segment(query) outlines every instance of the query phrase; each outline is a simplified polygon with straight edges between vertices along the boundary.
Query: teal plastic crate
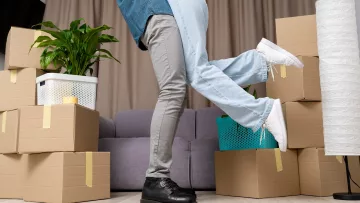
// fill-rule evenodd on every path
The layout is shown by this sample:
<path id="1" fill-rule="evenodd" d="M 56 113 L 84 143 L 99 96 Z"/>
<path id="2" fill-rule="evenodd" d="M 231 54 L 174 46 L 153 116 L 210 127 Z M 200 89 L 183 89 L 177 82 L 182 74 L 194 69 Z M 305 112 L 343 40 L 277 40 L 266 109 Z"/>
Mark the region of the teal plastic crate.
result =
<path id="1" fill-rule="evenodd" d="M 265 135 L 262 140 L 260 146 L 260 141 L 262 129 L 261 129 L 254 133 L 251 128 L 246 128 L 242 126 L 237 124 L 234 120 L 229 117 L 218 117 L 217 120 L 218 131 L 219 143 L 220 151 L 237 150 L 261 149 L 277 148 L 278 144 L 271 133 L 265 128 Z"/>

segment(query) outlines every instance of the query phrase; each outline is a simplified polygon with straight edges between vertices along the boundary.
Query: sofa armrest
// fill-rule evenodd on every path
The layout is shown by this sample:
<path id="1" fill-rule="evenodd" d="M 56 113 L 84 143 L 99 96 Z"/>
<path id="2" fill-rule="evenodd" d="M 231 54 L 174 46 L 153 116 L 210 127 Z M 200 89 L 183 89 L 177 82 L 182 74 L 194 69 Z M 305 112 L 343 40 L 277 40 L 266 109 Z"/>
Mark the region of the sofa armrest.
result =
<path id="1" fill-rule="evenodd" d="M 113 120 L 108 119 L 101 117 L 100 116 L 99 125 L 100 123 L 99 130 L 99 138 L 115 138 L 116 133 L 115 129 L 115 125 Z"/>

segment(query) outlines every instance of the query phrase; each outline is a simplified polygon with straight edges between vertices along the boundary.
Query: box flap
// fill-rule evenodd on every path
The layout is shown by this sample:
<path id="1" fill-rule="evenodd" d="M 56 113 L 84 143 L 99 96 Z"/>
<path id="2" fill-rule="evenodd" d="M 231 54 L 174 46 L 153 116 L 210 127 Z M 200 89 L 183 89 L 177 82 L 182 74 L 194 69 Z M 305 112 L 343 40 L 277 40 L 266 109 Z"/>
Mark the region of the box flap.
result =
<path id="1" fill-rule="evenodd" d="M 45 35 L 50 36 L 49 34 L 42 32 L 38 30 L 29 29 L 16 27 L 11 27 L 7 40 L 5 69 L 17 69 L 28 68 L 41 69 L 40 61 L 40 57 L 44 49 L 45 48 L 37 48 L 35 47 L 29 52 L 31 46 L 38 36 L 43 36 Z M 54 66 L 49 66 L 48 70 L 54 70 Z"/>
<path id="2" fill-rule="evenodd" d="M 292 195 L 300 195 L 299 181 L 299 177 L 297 155 L 297 151 L 288 150 L 286 153 L 282 152 L 281 155 L 283 169 L 281 172 L 277 172 L 275 153 L 275 149 L 268 149 L 264 150 L 257 150 L 258 170 L 259 184 L 259 188 L 260 198 L 275 197 L 287 196 Z"/>
<path id="3" fill-rule="evenodd" d="M 304 67 L 304 79 L 303 77 L 304 85 L 304 94 L 305 100 L 310 101 L 321 101 L 321 90 L 320 86 L 319 65 L 319 59 L 316 57 L 301 57 L 302 60 L 305 65 L 306 63 L 306 67 Z"/>
<path id="4" fill-rule="evenodd" d="M 286 18 L 276 19 L 276 26 L 277 44 L 288 51 L 297 56 L 318 56 L 317 37 L 316 15 L 309 15 L 307 16 L 303 16 Z"/>
<path id="5" fill-rule="evenodd" d="M 19 120 L 19 110 L 11 110 L 13 111 L 0 112 L 0 153 L 4 154 L 8 154 L 17 153 L 18 151 L 18 140 Z"/>
<path id="6" fill-rule="evenodd" d="M 320 176 L 320 168 L 319 163 L 318 150 L 315 148 L 311 148 L 307 149 L 299 150 L 298 154 L 299 168 L 300 182 L 301 190 L 301 194 L 310 195 L 321 196 L 322 192 Z"/>
<path id="7" fill-rule="evenodd" d="M 74 105 L 55 105 L 51 107 L 51 127 L 47 129 L 43 128 L 43 124 L 44 114 L 43 115 L 44 107 L 42 106 L 37 106 L 25 107 L 21 108 L 20 124 L 19 137 L 19 151 L 22 153 L 51 152 L 62 151 L 74 151 L 74 140 L 75 118 L 75 110 Z M 81 126 L 84 127 L 89 127 L 87 126 Z"/>
<path id="8" fill-rule="evenodd" d="M 303 81 L 303 69 L 300 69 L 292 66 L 288 67 L 286 67 L 286 77 L 282 78 L 279 71 L 280 71 L 280 66 L 276 66 L 275 68 L 277 69 L 278 74 L 274 74 L 275 76 L 274 80 L 270 77 L 266 84 L 267 96 L 271 98 L 280 98 L 281 102 L 298 101 L 302 100 L 306 97 L 304 96 Z"/>
<path id="9" fill-rule="evenodd" d="M 286 121 L 288 136 L 288 148 L 303 148 L 320 147 L 324 147 L 323 125 L 322 114 L 322 109 L 321 102 L 289 102 L 285 104 L 286 106 Z"/>
<path id="10" fill-rule="evenodd" d="M 338 192 L 342 192 L 346 191 L 347 186 L 346 181 L 346 176 L 345 167 L 344 163 L 340 163 L 336 158 L 335 156 L 325 156 L 325 152 L 323 148 L 319 148 L 317 153 L 319 158 L 320 177 L 321 181 L 321 190 L 322 188 L 321 196 L 331 196 L 333 193 Z"/>
<path id="11" fill-rule="evenodd" d="M 3 199 L 22 199 L 23 193 L 23 180 L 24 176 L 23 172 L 23 155 L 12 154 L 10 155 L 0 155 L 0 198 Z"/>
<path id="12" fill-rule="evenodd" d="M 2 95 L 0 102 L 0 112 L 5 111 L 17 109 L 23 106 L 36 105 L 36 85 L 35 80 L 37 76 L 43 73 L 42 71 L 34 69 L 23 69 L 19 70 L 15 70 L 12 75 L 10 71 L 6 70 L 4 71 L 0 71 L 0 88 L 0 95 Z M 16 77 L 15 82 L 12 82 L 12 77 Z"/>
<path id="13" fill-rule="evenodd" d="M 99 129 L 99 116 L 100 118 L 99 112 L 89 109 L 80 105 L 75 105 L 75 131 L 74 135 L 76 135 L 75 140 L 75 147 L 76 151 L 98 151 Z"/>
<path id="14" fill-rule="evenodd" d="M 256 161 L 256 150 L 246 150 L 242 151 L 233 151 L 215 152 L 216 194 L 221 195 L 238 196 L 259 198 L 258 185 L 258 177 L 256 169 L 257 166 Z"/>

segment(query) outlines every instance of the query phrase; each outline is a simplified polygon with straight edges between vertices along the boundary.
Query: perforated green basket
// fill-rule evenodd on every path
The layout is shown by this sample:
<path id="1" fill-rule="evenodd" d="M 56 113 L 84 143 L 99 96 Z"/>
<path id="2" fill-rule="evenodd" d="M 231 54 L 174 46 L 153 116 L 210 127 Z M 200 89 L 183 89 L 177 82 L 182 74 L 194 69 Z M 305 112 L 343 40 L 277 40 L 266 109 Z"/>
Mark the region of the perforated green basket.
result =
<path id="1" fill-rule="evenodd" d="M 278 144 L 271 133 L 265 128 L 265 135 L 262 140 L 260 145 L 261 131 L 263 130 L 261 129 L 254 133 L 252 129 L 246 128 L 242 126 L 237 124 L 234 120 L 229 117 L 218 117 L 216 123 L 217 121 L 218 128 L 219 146 L 221 151 L 236 150 L 260 149 L 278 148 Z"/>

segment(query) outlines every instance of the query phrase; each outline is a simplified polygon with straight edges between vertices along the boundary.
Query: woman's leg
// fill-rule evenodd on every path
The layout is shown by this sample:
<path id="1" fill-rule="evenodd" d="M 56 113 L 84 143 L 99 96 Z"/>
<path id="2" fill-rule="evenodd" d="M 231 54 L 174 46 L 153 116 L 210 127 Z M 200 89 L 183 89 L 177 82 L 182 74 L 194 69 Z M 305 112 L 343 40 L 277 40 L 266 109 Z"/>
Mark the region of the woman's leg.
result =
<path id="1" fill-rule="evenodd" d="M 268 68 L 272 69 L 273 64 L 295 65 L 299 68 L 303 68 L 303 64 L 294 56 L 288 52 L 269 41 L 264 39 L 260 42 L 256 50 L 248 52 L 243 55 L 236 58 L 218 61 L 209 62 L 206 47 L 206 35 L 208 20 L 208 9 L 205 0 L 168 0 L 171 7 L 180 30 L 184 51 L 187 75 L 187 79 L 194 88 L 200 93 L 209 99 L 224 111 L 238 123 L 245 127 L 252 128 L 254 132 L 259 129 L 262 125 L 266 126 L 278 142 L 281 150 L 286 152 L 287 142 L 287 135 L 280 100 L 274 100 L 267 98 L 256 99 L 241 88 L 240 85 L 262 82 L 267 79 L 267 72 Z"/>
<path id="2" fill-rule="evenodd" d="M 235 82 L 228 76 L 224 72 L 228 71 L 225 66 L 221 69 L 212 64 L 208 60 L 208 56 L 206 50 L 207 11 L 207 7 L 204 0 L 168 0 L 172 9 L 181 34 L 183 45 L 188 79 L 191 85 L 200 93 L 209 99 L 222 109 L 238 123 L 245 127 L 251 128 L 255 131 L 259 129 L 265 122 L 272 108 L 273 100 L 268 98 L 256 99 L 245 91 Z M 245 57 L 241 57 L 237 60 L 233 60 L 240 69 L 247 70 L 262 70 L 263 77 L 261 81 L 267 80 L 267 65 L 265 60 L 259 60 L 258 54 L 250 54 Z M 222 62 L 214 62 L 218 64 Z M 235 63 L 232 63 L 234 68 Z"/>
<path id="3" fill-rule="evenodd" d="M 250 50 L 234 58 L 224 59 L 220 60 L 210 61 L 209 64 L 215 66 L 221 70 L 237 84 L 241 86 L 245 86 L 259 83 L 266 82 L 268 78 L 268 69 L 265 58 L 256 50 Z"/>

